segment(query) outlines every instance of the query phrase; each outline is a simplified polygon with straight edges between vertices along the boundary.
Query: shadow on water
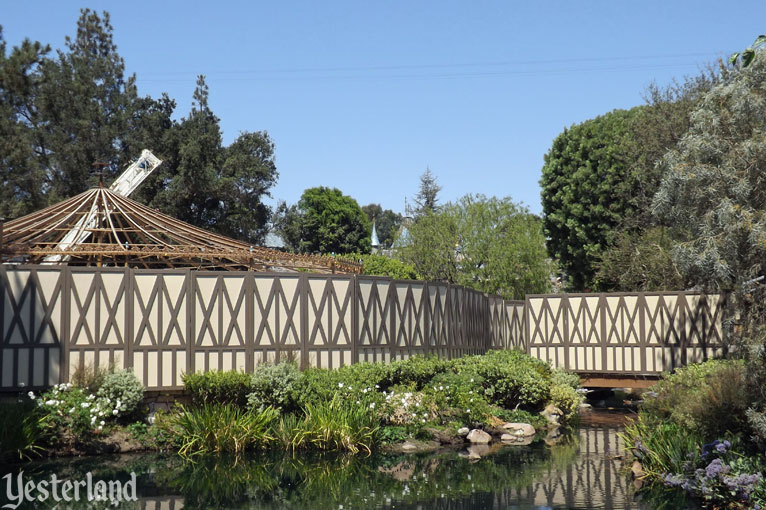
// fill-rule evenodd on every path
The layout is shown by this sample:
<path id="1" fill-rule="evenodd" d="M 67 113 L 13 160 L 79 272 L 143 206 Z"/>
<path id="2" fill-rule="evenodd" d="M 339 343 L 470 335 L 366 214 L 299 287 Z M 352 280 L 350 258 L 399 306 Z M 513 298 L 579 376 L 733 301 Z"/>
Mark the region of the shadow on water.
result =
<path id="1" fill-rule="evenodd" d="M 24 465 L 24 480 L 49 480 L 54 473 L 59 479 L 84 480 L 90 471 L 94 479 L 128 481 L 131 472 L 136 473 L 138 501 L 109 507 L 165 510 L 222 508 L 241 509 L 432 509 L 455 510 L 500 509 L 619 509 L 684 508 L 686 502 L 668 499 L 668 493 L 640 501 L 632 494 L 632 483 L 626 476 L 621 457 L 623 452 L 617 435 L 620 426 L 587 423 L 552 448 L 540 442 L 529 446 L 501 447 L 472 463 L 456 450 L 414 455 L 379 454 L 371 456 L 261 454 L 255 453 L 239 459 L 229 457 L 202 459 L 194 463 L 183 462 L 178 457 L 154 454 L 54 460 Z M 23 504 L 18 508 L 54 508 L 55 502 L 50 500 L 45 503 Z M 6 478 L 0 481 L 0 507 L 6 503 Z M 67 508 L 108 508 L 80 503 Z"/>

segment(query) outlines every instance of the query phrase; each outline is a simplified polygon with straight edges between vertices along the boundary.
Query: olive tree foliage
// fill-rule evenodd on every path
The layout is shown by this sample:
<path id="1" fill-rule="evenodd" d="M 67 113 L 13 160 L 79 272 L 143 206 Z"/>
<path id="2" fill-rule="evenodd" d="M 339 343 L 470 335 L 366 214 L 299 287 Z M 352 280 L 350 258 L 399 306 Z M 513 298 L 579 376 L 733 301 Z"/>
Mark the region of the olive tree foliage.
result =
<path id="1" fill-rule="evenodd" d="M 766 185 L 766 59 L 754 58 L 748 66 L 725 73 L 721 82 L 706 95 L 691 116 L 691 127 L 675 149 L 670 151 L 661 161 L 665 173 L 660 188 L 654 199 L 653 209 L 660 219 L 687 234 L 675 244 L 673 257 L 680 270 L 688 280 L 703 289 L 711 291 L 732 291 L 734 307 L 732 318 L 740 325 L 730 330 L 740 342 L 747 359 L 748 381 L 747 387 L 753 403 L 748 415 L 753 435 L 766 446 L 766 297 L 765 286 L 756 280 L 766 274 Z"/>
<path id="2" fill-rule="evenodd" d="M 456 202 L 446 204 L 436 213 L 427 213 L 416 220 L 410 228 L 410 242 L 400 250 L 400 256 L 406 262 L 411 263 L 424 279 L 442 280 L 462 285 L 510 299 L 521 299 L 526 293 L 542 293 L 550 290 L 553 266 L 547 256 L 541 222 L 524 207 L 507 198 L 486 197 L 482 195 L 466 195 Z"/>
<path id="3" fill-rule="evenodd" d="M 692 283 L 714 290 L 732 290 L 763 273 L 763 264 L 766 253 L 766 187 L 763 177 L 766 166 L 766 63 L 761 59 L 741 71 L 731 73 L 705 96 L 691 117 L 691 127 L 676 148 L 667 153 L 661 163 L 665 175 L 653 202 L 653 210 L 659 219 L 685 233 L 674 249 L 674 258 L 684 276 Z"/>

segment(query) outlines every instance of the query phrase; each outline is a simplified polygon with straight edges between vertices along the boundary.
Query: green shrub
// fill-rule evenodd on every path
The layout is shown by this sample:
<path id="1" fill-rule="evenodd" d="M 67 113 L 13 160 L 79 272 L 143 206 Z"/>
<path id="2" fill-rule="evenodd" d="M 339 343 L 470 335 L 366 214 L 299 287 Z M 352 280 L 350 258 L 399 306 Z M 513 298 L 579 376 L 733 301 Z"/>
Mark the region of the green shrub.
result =
<path id="1" fill-rule="evenodd" d="M 526 409 L 537 409 L 549 399 L 551 370 L 548 364 L 519 351 L 513 350 L 496 350 L 480 356 L 469 356 L 456 359 L 451 361 L 451 367 L 458 373 L 476 374 L 484 380 L 484 395 L 489 403 L 509 409 L 520 407 Z"/>
<path id="2" fill-rule="evenodd" d="M 561 410 L 563 414 L 561 419 L 562 423 L 565 423 L 577 415 L 578 409 L 585 399 L 584 395 L 579 392 L 570 385 L 552 384 L 550 391 L 550 402 Z"/>
<path id="3" fill-rule="evenodd" d="M 483 394 L 482 387 L 484 380 L 478 375 L 470 373 L 462 373 L 446 372 L 436 375 L 429 383 L 425 391 L 440 417 L 446 421 L 451 418 L 459 420 L 463 425 L 469 425 L 476 422 L 485 424 L 490 414 L 490 407 Z"/>
<path id="4" fill-rule="evenodd" d="M 131 370 L 120 370 L 106 375 L 97 393 L 98 397 L 106 400 L 106 404 L 113 404 L 115 408 L 119 411 L 118 415 L 126 417 L 134 415 L 139 409 L 143 401 L 144 395 L 144 389 L 141 383 Z"/>
<path id="5" fill-rule="evenodd" d="M 266 446 L 275 439 L 269 431 L 278 417 L 278 411 L 272 408 L 267 408 L 262 411 L 246 411 L 233 404 L 204 404 L 200 407 L 187 409 L 181 406 L 178 412 L 169 416 L 162 424 L 170 434 L 175 436 L 179 448 L 178 452 L 181 456 L 188 457 L 204 454 L 241 453 L 248 449 Z"/>
<path id="6" fill-rule="evenodd" d="M 675 373 L 666 375 L 648 392 L 644 393 L 644 401 L 641 406 L 641 413 L 648 422 L 657 423 L 671 421 L 686 429 L 699 434 L 705 440 L 713 440 L 728 433 L 739 434 L 748 430 L 746 413 L 749 403 L 745 385 L 745 366 L 741 360 L 712 360 L 678 369 Z"/>
<path id="7" fill-rule="evenodd" d="M 551 375 L 551 381 L 552 385 L 559 385 L 568 386 L 575 390 L 581 388 L 581 382 L 580 377 L 576 374 L 563 369 L 553 369 Z"/>
<path id="8" fill-rule="evenodd" d="M 419 279 L 414 266 L 393 258 L 382 255 L 374 254 L 361 254 L 355 253 L 346 255 L 343 257 L 356 261 L 362 260 L 363 266 L 363 274 L 374 276 L 386 276 L 394 279 L 405 280 L 414 280 Z"/>
<path id="9" fill-rule="evenodd" d="M 414 356 L 404 360 L 399 360 L 391 362 L 388 366 L 388 374 L 381 382 L 381 387 L 384 389 L 397 385 L 405 385 L 414 384 L 417 390 L 423 389 L 437 375 L 445 372 L 450 369 L 450 363 L 446 361 L 433 356 L 426 357 L 422 356 Z"/>
<path id="10" fill-rule="evenodd" d="M 183 375 L 184 388 L 190 396 L 192 404 L 199 407 L 205 404 L 232 404 L 242 408 L 246 407 L 248 395 L 251 391 L 251 376 L 245 372 L 237 371 L 210 371 Z"/>
<path id="11" fill-rule="evenodd" d="M 518 409 L 514 410 L 509 410 L 495 406 L 490 408 L 490 414 L 499 418 L 507 422 L 522 423 L 527 423 L 533 425 L 536 429 L 541 430 L 546 428 L 548 423 L 546 419 L 538 413 L 530 413 L 530 412 Z"/>
<path id="12" fill-rule="evenodd" d="M 256 367 L 250 381 L 251 392 L 247 397 L 249 409 L 262 410 L 269 407 L 288 412 L 294 410 L 297 404 L 296 390 L 300 372 L 295 362 L 283 362 L 276 364 L 261 364 Z"/>

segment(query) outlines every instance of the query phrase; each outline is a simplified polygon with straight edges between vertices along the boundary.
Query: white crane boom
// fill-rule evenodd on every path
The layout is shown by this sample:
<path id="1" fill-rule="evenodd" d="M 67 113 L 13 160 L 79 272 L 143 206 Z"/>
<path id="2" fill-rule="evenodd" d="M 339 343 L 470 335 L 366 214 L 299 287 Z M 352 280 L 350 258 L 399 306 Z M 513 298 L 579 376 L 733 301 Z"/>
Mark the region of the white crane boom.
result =
<path id="1" fill-rule="evenodd" d="M 110 190 L 127 197 L 163 162 L 145 148 L 139 158 L 126 169 L 110 186 Z M 93 207 L 88 214 L 80 219 L 71 230 L 66 233 L 55 248 L 59 250 L 66 250 L 85 241 L 90 234 L 92 228 L 97 227 L 97 211 Z M 43 263 L 57 263 L 68 259 L 68 256 L 58 255 L 46 256 Z"/>

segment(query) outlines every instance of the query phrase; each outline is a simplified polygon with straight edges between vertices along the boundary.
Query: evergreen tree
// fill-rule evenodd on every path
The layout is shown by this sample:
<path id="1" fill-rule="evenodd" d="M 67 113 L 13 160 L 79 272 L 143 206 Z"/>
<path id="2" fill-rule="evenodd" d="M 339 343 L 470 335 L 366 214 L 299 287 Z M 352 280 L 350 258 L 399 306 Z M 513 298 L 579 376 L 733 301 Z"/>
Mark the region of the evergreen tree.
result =
<path id="1" fill-rule="evenodd" d="M 437 212 L 438 194 L 442 187 L 438 185 L 436 175 L 435 177 L 427 166 L 426 171 L 420 177 L 420 181 L 419 190 L 414 200 L 416 207 L 414 212 L 416 217 L 431 212 Z"/>

